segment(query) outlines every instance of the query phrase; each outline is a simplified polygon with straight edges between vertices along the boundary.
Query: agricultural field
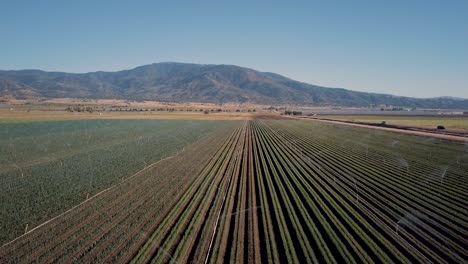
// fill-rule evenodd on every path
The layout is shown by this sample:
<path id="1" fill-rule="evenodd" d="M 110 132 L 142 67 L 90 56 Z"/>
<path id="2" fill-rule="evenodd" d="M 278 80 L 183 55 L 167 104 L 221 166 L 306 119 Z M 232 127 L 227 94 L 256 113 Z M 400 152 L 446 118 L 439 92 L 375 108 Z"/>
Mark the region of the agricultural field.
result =
<path id="1" fill-rule="evenodd" d="M 87 122 L 83 133 L 83 121 L 64 121 L 66 128 L 60 128 L 60 124 L 13 124 L 6 130 L 2 124 L 2 161 L 1 185 L 9 194 L 2 194 L 2 220 L 17 209 L 16 223 L 12 219 L 8 224 L 23 229 L 12 236 L 5 237 L 0 248 L 0 263 L 59 262 L 96 263 L 323 263 L 465 263 L 468 259 L 468 193 L 468 144 L 369 129 L 298 120 L 196 121 L 104 121 L 117 123 L 111 126 L 101 121 Z M 23 230 L 27 222 L 24 218 L 42 215 L 33 231 Z M 45 152 L 45 163 L 54 162 L 48 169 L 59 171 L 51 174 L 40 166 Z M 73 144 L 65 153 L 61 146 L 72 140 Z M 57 213 L 61 213 L 44 224 L 37 225 Z M 86 143 L 92 130 L 94 141 Z M 50 203 L 43 206 L 37 196 Z M 89 167 L 86 161 L 100 160 Z M 49 207 L 57 210 L 45 216 Z M 92 160 L 88 158 L 88 152 L 94 155 Z M 33 125 L 34 129 L 23 127 Z"/>
<path id="2" fill-rule="evenodd" d="M 175 154 L 185 146 L 214 130 L 220 123 L 211 121 L 168 121 L 136 120 L 83 120 L 79 121 L 59 121 L 37 122 L 5 123 L 0 126 L 0 245 L 18 236 L 86 199 L 162 159 Z"/>
<path id="3" fill-rule="evenodd" d="M 112 119 L 125 120 L 129 119 L 148 120 L 240 120 L 251 119 L 256 116 L 261 115 L 267 115 L 267 118 L 275 117 L 277 118 L 280 116 L 267 113 L 231 112 L 209 112 L 209 114 L 205 114 L 204 112 L 180 112 L 158 111 L 154 112 L 150 111 L 138 112 L 95 112 L 91 113 L 87 112 L 69 112 L 61 110 L 52 111 L 46 110 L 36 110 L 30 111 L 24 110 L 18 110 L 8 111 L 10 110 L 0 108 L 0 125 L 7 123 L 22 123 L 52 121 L 79 120 L 107 120 Z"/>
<path id="4" fill-rule="evenodd" d="M 444 126 L 447 129 L 455 131 L 459 131 L 468 132 L 468 116 L 412 116 L 404 115 L 400 116 L 396 115 L 320 115 L 319 118 L 326 118 L 336 120 L 359 122 L 366 122 L 380 124 L 383 120 L 388 124 L 402 126 L 417 127 L 433 129 L 440 125 Z"/>

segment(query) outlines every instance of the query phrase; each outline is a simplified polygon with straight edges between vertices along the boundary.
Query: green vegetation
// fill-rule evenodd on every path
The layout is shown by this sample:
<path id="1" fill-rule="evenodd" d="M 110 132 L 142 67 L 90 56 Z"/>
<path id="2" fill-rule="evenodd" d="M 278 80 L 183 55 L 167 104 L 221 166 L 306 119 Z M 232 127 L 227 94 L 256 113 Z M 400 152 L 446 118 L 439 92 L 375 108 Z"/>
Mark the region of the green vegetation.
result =
<path id="1" fill-rule="evenodd" d="M 286 120 L 256 120 L 241 122 L 226 122 L 208 135 L 186 146 L 180 154 L 149 168 L 46 225 L 0 248 L 0 257 L 11 262 L 20 262 L 24 259 L 40 262 L 74 262 L 195 263 L 417 263 L 465 263 L 468 257 L 465 250 L 468 234 L 467 192 L 468 184 L 468 145 L 390 132 L 309 121 Z"/>
<path id="2" fill-rule="evenodd" d="M 129 120 L 84 120 L 80 121 L 58 121 L 4 124 L 0 127 L 0 242 L 3 243 L 23 233 L 27 224 L 29 229 L 39 224 L 83 201 L 89 197 L 161 159 L 172 155 L 187 145 L 213 130 L 221 122 L 207 121 L 161 121 Z"/>

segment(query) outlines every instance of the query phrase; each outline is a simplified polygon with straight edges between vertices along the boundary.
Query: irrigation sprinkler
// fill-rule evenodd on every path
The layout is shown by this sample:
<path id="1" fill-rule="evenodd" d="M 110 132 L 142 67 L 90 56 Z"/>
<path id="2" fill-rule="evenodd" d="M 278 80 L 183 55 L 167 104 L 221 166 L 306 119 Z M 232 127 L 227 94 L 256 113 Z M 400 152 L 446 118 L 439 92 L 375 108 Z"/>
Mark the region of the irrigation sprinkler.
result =
<path id="1" fill-rule="evenodd" d="M 416 225 L 418 221 L 420 221 L 417 216 L 419 213 L 415 210 L 409 212 L 397 221 L 396 226 L 395 232 L 398 236 L 400 225 L 405 226 L 407 226 L 413 222 L 414 222 Z"/>
<path id="2" fill-rule="evenodd" d="M 442 165 L 435 168 L 430 175 L 427 176 L 425 181 L 421 184 L 423 185 L 427 185 L 431 180 L 437 180 L 437 178 L 439 178 L 441 179 L 441 183 L 443 183 L 443 179 L 444 179 L 448 171 L 449 167 L 448 165 Z"/>
<path id="3" fill-rule="evenodd" d="M 158 248 L 162 250 L 161 251 L 171 259 L 172 260 L 168 262 L 170 263 L 171 262 L 177 263 L 177 262 L 171 254 L 170 254 L 165 250 L 164 250 L 162 246 L 158 245 L 157 250 Z"/>
<path id="4" fill-rule="evenodd" d="M 407 217 L 411 215 L 411 212 L 408 213 L 396 222 L 396 226 L 395 233 L 398 235 L 400 224 L 405 222 L 407 218 Z"/>
<path id="5" fill-rule="evenodd" d="M 309 164 L 311 164 L 318 169 L 318 173 L 319 172 L 321 171 L 321 167 L 319 163 L 311 159 L 307 156 L 304 154 L 302 150 L 298 150 L 300 155 L 300 158 L 305 162 Z"/>
<path id="6" fill-rule="evenodd" d="M 299 155 L 299 156 L 304 162 L 309 164 L 313 164 L 313 166 L 317 167 L 319 172 L 321 171 L 321 167 L 320 164 L 319 164 L 305 155 L 303 150 L 299 149 L 286 140 L 282 141 L 292 150 L 296 151 Z M 283 138 L 278 132 L 270 128 L 278 137 Z M 299 142 L 299 141 L 293 139 L 292 142 L 300 145 Z M 313 154 L 318 154 L 322 152 L 325 152 L 325 150 L 323 150 Z"/>
<path id="7" fill-rule="evenodd" d="M 401 227 L 412 225 L 416 227 L 417 226 L 421 224 L 422 224 L 423 219 L 428 217 L 426 215 L 416 210 L 412 210 L 414 211 L 408 213 L 396 223 L 396 227 L 395 232 L 397 236 L 399 231 L 400 225 L 403 226 Z M 449 244 L 448 244 L 442 236 L 437 234 L 432 234 L 434 235 L 447 246 L 449 254 L 450 254 L 459 260 L 462 260 L 461 263 L 464 263 L 463 258 L 462 258 L 455 252 L 456 250 Z"/>
<path id="8" fill-rule="evenodd" d="M 214 187 L 220 191 L 222 191 L 222 186 L 214 186 L 215 183 L 211 183 L 209 188 Z"/>
<path id="9" fill-rule="evenodd" d="M 379 216 L 376 215 L 365 206 L 362 206 L 362 210 L 363 209 L 368 213 L 373 216 L 384 226 L 389 229 L 393 231 L 392 227 L 389 226 L 381 220 Z M 424 254 L 417 249 L 409 242 L 403 237 L 399 237 L 402 241 L 406 243 L 407 245 L 418 253 L 423 257 L 424 257 L 427 262 L 428 263 L 432 263 Z M 397 221 L 395 229 L 395 234 L 398 235 L 399 227 L 399 221 Z"/>
<path id="10" fill-rule="evenodd" d="M 351 175 L 350 176 L 353 180 L 355 188 L 356 198 L 356 203 L 359 203 L 359 196 L 357 182 L 355 177 Z"/>
<path id="11" fill-rule="evenodd" d="M 445 177 L 449 167 L 448 165 L 443 165 L 439 167 L 441 168 L 441 184 L 443 183 L 444 177 Z"/>
<path id="12" fill-rule="evenodd" d="M 261 206 L 257 206 L 255 207 L 249 208 L 242 210 L 240 210 L 230 214 L 228 214 L 220 218 L 222 218 L 231 217 L 237 215 L 241 213 L 243 213 L 255 210 L 262 208 Z"/>
<path id="13" fill-rule="evenodd" d="M 427 138 L 423 141 L 426 142 L 431 142 L 435 141 L 435 138 Z"/>
<path id="14" fill-rule="evenodd" d="M 407 161 L 403 158 L 399 158 L 399 167 L 402 168 L 406 169 L 406 174 L 410 173 L 409 172 L 409 165 Z"/>

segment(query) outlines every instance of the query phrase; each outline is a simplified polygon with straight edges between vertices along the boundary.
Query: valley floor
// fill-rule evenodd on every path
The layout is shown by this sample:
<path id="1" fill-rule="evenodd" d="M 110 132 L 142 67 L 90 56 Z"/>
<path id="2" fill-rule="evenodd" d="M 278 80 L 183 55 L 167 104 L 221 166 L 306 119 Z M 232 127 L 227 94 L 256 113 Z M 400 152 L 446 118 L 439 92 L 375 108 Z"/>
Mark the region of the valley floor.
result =
<path id="1" fill-rule="evenodd" d="M 227 121 L 210 126 L 210 130 L 166 158 L 117 183 L 49 222 L 0 247 L 0 259 L 7 263 L 57 262 L 176 263 L 364 263 L 465 263 L 468 259 L 466 250 L 468 231 L 467 226 L 468 150 L 466 145 L 431 138 L 392 133 L 378 130 L 299 120 L 246 120 L 242 121 Z M 157 140 L 149 134 L 136 140 Z"/>

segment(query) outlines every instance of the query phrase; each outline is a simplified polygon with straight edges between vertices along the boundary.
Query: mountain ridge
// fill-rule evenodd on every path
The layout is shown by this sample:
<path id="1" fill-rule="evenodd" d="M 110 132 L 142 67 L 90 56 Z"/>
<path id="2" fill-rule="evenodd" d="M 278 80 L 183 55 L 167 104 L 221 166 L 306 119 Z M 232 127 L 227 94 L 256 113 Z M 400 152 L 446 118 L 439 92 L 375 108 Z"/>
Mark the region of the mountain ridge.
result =
<path id="1" fill-rule="evenodd" d="M 111 72 L 107 71 L 101 71 L 82 73 L 51 72 L 33 69 L 21 70 L 0 70 L 0 96 L 23 99 L 40 97 L 49 98 L 79 98 L 102 99 L 108 98 L 138 100 L 223 103 L 230 102 L 269 104 L 281 104 L 346 106 L 363 107 L 371 105 L 390 105 L 402 107 L 468 109 L 468 99 L 447 97 L 427 98 L 415 98 L 383 94 L 354 91 L 343 88 L 330 88 L 297 81 L 275 73 L 257 71 L 252 69 L 234 65 L 219 64 L 201 64 L 170 62 L 161 62 L 136 67 L 132 69 Z"/>

